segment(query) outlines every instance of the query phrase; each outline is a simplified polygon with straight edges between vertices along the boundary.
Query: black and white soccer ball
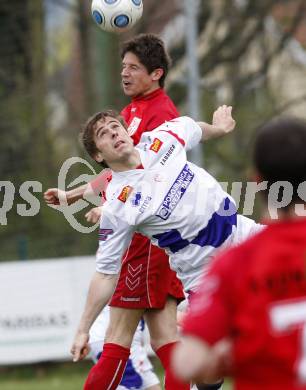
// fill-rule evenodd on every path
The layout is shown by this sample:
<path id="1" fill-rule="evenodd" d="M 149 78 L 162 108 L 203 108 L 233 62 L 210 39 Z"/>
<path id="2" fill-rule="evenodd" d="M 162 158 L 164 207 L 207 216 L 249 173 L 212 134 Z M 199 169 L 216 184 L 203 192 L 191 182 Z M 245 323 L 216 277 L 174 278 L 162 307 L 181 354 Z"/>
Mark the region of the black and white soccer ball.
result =
<path id="1" fill-rule="evenodd" d="M 129 29 L 135 25 L 137 21 L 141 18 L 143 11 L 143 0 L 92 0 L 91 10 L 93 18 L 96 24 L 103 30 L 113 32 L 123 32 Z"/>

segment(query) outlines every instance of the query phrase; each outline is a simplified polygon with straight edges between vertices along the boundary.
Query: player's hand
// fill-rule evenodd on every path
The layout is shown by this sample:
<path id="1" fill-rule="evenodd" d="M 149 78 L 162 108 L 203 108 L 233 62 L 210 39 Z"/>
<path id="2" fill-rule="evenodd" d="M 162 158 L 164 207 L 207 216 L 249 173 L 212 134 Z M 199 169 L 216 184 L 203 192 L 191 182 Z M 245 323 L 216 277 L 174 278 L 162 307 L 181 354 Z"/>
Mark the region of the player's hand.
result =
<path id="1" fill-rule="evenodd" d="M 226 376 L 231 374 L 233 367 L 233 344 L 231 340 L 227 339 L 223 339 L 221 340 L 215 344 L 214 349 L 214 353 L 217 359 L 218 363 L 218 372 L 217 374 L 221 377 Z"/>
<path id="2" fill-rule="evenodd" d="M 222 106 L 221 106 L 214 112 L 213 117 L 212 124 L 220 130 L 220 135 L 223 134 L 227 134 L 231 132 L 235 127 L 236 123 L 232 116 L 232 106 L 228 106 L 224 105 Z"/>
<path id="3" fill-rule="evenodd" d="M 77 333 L 74 339 L 74 341 L 70 351 L 72 355 L 73 359 L 73 363 L 84 359 L 88 354 L 90 350 L 88 343 L 89 337 L 88 333 Z"/>
<path id="4" fill-rule="evenodd" d="M 66 193 L 66 191 L 61 190 L 57 188 L 51 188 L 44 192 L 44 199 L 47 204 L 52 205 L 59 205 L 64 202 L 66 203 L 68 201 Z"/>
<path id="5" fill-rule="evenodd" d="M 96 207 L 94 208 L 93 208 L 88 212 L 85 215 L 86 221 L 94 224 L 96 223 L 100 220 L 102 213 L 102 208 L 100 207 Z"/>

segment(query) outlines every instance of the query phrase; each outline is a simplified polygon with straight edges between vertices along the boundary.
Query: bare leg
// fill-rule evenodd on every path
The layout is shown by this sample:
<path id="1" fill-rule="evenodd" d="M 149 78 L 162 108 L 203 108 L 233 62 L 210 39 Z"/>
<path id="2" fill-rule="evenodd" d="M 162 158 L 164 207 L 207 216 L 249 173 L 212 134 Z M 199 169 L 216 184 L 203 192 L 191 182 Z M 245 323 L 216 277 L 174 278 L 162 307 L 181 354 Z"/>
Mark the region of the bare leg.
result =
<path id="1" fill-rule="evenodd" d="M 130 309 L 115 307 L 110 307 L 110 320 L 108 328 L 106 332 L 105 343 L 112 343 L 117 344 L 126 348 L 130 348 L 136 329 L 140 320 L 143 315 L 144 311 L 143 309 Z"/>
<path id="2" fill-rule="evenodd" d="M 190 384 L 179 380 L 174 374 L 170 363 L 172 351 L 178 340 L 177 325 L 176 313 L 177 309 L 177 303 L 175 299 L 169 297 L 164 308 L 160 310 L 147 310 L 145 316 L 147 322 L 151 338 L 151 344 L 160 360 L 165 370 L 165 390 L 190 390 Z"/>
<path id="3" fill-rule="evenodd" d="M 110 324 L 106 333 L 105 342 L 102 354 L 98 362 L 90 371 L 83 390 L 116 390 L 123 376 L 130 353 L 130 348 L 134 334 L 140 319 L 143 313 L 143 310 L 136 310 L 111 307 L 110 314 Z"/>
<path id="4" fill-rule="evenodd" d="M 173 298 L 169 297 L 163 309 L 150 309 L 146 311 L 144 316 L 150 333 L 151 343 L 152 347 L 155 351 L 165 344 L 172 343 L 178 341 L 177 324 L 176 316 L 177 306 L 177 301 Z"/>

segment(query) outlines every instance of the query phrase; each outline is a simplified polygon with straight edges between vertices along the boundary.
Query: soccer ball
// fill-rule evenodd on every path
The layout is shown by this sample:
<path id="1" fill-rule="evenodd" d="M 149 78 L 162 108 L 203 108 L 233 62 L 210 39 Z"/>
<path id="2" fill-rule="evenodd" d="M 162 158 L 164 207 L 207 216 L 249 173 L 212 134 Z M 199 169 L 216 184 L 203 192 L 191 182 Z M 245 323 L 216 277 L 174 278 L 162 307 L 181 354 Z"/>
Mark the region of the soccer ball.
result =
<path id="1" fill-rule="evenodd" d="M 127 30 L 134 26 L 137 21 L 141 18 L 143 10 L 143 0 L 92 0 L 91 10 L 93 18 L 97 25 L 102 29 L 106 31 L 115 32 L 122 32 Z"/>

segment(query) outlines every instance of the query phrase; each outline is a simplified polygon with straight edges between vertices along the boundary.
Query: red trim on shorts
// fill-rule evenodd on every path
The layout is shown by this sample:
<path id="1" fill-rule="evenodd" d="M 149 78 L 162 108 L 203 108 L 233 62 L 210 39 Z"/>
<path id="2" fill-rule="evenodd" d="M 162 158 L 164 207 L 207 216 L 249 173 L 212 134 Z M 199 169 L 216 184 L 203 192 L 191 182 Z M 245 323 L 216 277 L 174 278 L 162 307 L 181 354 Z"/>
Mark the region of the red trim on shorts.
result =
<path id="1" fill-rule="evenodd" d="M 152 305 L 150 297 L 149 279 L 149 272 L 151 256 L 151 247 L 152 245 L 151 240 L 149 245 L 148 262 L 146 275 L 147 297 L 148 303 L 150 308 Z"/>

